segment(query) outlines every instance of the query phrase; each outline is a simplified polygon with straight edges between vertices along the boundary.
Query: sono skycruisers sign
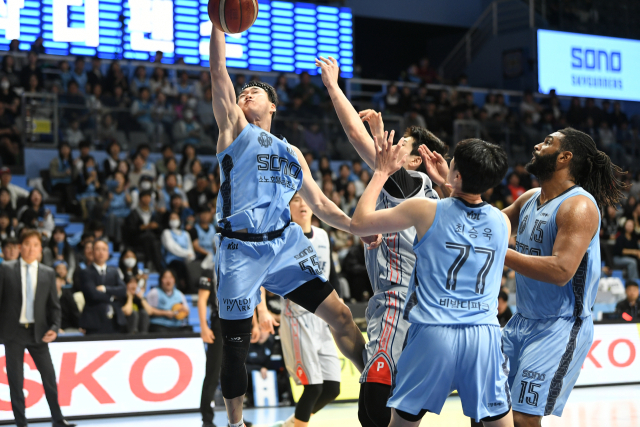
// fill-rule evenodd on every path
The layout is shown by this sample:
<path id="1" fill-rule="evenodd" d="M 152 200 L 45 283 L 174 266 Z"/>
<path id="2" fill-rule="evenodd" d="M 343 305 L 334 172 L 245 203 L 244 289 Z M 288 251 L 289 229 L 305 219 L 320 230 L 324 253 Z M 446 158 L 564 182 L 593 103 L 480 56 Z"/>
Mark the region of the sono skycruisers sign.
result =
<path id="1" fill-rule="evenodd" d="M 640 80 L 637 73 L 640 68 L 640 41 L 544 30 L 538 30 L 538 70 L 539 92 L 547 93 L 554 88 L 558 94 L 563 95 L 635 101 L 640 101 Z"/>

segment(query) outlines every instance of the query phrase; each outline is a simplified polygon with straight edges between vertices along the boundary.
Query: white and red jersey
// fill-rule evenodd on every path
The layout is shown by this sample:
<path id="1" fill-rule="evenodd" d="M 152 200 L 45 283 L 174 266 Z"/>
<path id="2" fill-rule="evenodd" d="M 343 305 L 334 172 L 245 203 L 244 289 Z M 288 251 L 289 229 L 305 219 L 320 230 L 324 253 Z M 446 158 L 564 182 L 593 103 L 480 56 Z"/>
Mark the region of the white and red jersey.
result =
<path id="1" fill-rule="evenodd" d="M 366 267 L 374 293 L 369 301 L 366 314 L 368 341 L 365 348 L 365 368 L 360 378 L 361 383 L 370 382 L 393 385 L 396 368 L 396 363 L 402 351 L 409 324 L 403 317 L 403 313 L 409 284 L 416 261 L 413 247 L 416 235 L 415 227 L 403 231 L 384 235 L 382 244 L 375 250 L 365 250 Z M 405 200 L 413 198 L 429 198 L 438 200 L 439 196 L 433 188 L 431 179 L 424 173 L 402 169 L 391 176 L 377 200 L 376 210 L 386 209 L 396 207 Z M 397 197 L 391 195 L 386 188 L 394 189 Z M 417 185 L 421 179 L 421 185 Z"/>
<path id="2" fill-rule="evenodd" d="M 383 242 L 376 250 L 365 250 L 365 258 L 367 270 L 374 294 L 402 287 L 406 293 L 414 267 L 416 259 L 413 249 L 416 234 L 415 227 L 410 228 L 402 231 L 383 235 Z M 413 193 L 404 198 L 393 197 L 384 188 L 381 192 L 376 205 L 376 210 L 386 209 L 396 207 L 405 200 L 415 198 L 429 198 L 438 200 L 440 196 L 433 190 L 431 180 L 426 174 L 415 171 L 406 171 L 411 177 L 422 179 L 422 185 Z"/>

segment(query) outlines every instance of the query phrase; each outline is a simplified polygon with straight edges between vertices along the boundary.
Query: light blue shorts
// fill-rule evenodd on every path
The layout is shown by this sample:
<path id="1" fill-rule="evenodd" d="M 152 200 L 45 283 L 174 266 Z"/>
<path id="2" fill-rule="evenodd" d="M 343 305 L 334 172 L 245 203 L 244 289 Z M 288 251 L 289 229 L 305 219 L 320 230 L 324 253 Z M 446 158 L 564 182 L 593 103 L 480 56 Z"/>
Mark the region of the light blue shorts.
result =
<path id="1" fill-rule="evenodd" d="M 307 282 L 317 278 L 326 282 L 326 278 L 320 272 L 315 249 L 298 224 L 291 223 L 277 239 L 261 242 L 248 242 L 220 236 L 216 255 L 217 259 L 219 314 L 222 319 L 235 320 L 250 318 L 255 308 L 260 301 L 260 286 L 264 287 L 271 292 L 283 297 Z"/>
<path id="2" fill-rule="evenodd" d="M 500 415 L 508 411 L 511 405 L 509 388 L 507 383 L 508 373 L 507 361 L 501 350 L 501 334 L 498 325 L 453 325 L 447 326 L 410 324 L 405 347 L 398 361 L 395 386 L 386 406 L 416 415 L 423 409 L 439 414 L 449 394 L 454 390 L 458 391 L 465 415 L 478 421 L 484 418 Z"/>
<path id="3" fill-rule="evenodd" d="M 509 385 L 513 393 L 513 410 L 523 413 L 542 416 L 553 415 L 560 416 L 568 398 L 577 380 L 592 343 L 594 331 L 592 317 L 574 318 L 528 319 L 516 313 L 503 330 L 503 350 L 509 359 L 510 365 Z"/>

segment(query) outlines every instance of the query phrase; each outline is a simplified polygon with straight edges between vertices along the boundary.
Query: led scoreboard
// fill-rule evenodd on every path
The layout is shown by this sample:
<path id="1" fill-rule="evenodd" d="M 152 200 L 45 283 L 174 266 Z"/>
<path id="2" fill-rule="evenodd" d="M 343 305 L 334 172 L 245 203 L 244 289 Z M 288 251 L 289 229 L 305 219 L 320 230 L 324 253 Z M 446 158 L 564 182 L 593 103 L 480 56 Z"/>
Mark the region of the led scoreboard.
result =
<path id="1" fill-rule="evenodd" d="M 46 54 L 96 56 L 108 59 L 150 60 L 158 50 L 164 53 L 164 61 L 171 63 L 178 57 L 184 58 L 184 63 L 207 66 L 211 24 L 207 12 L 207 0 L 0 0 L 0 50 L 7 50 L 11 39 L 19 39 L 21 50 L 28 50 L 37 37 L 43 36 Z M 315 74 L 314 58 L 318 56 L 332 56 L 339 60 L 343 77 L 352 77 L 353 58 L 352 14 L 350 8 L 321 6 L 307 3 L 259 0 L 259 15 L 254 25 L 242 34 L 226 35 L 227 47 L 227 66 L 262 71 L 299 72 L 306 70 Z"/>

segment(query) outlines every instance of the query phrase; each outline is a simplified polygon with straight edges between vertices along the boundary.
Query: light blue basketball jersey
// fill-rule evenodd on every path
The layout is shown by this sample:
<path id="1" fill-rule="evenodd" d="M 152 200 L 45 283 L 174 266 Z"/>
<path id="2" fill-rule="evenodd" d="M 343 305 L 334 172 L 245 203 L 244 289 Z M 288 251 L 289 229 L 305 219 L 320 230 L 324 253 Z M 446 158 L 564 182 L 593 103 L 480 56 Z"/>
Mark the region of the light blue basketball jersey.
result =
<path id="1" fill-rule="evenodd" d="M 289 201 L 302 185 L 303 174 L 295 152 L 287 142 L 252 124 L 248 124 L 229 147 L 217 155 L 221 171 L 221 184 L 217 203 L 216 220 L 221 228 L 232 231 L 247 229 L 248 233 L 265 233 L 285 227 L 290 221 Z"/>
<path id="2" fill-rule="evenodd" d="M 599 242 L 599 226 L 573 278 L 563 287 L 535 280 L 516 273 L 516 296 L 518 312 L 527 319 L 542 319 L 556 317 L 584 317 L 591 316 L 591 308 L 594 304 L 600 277 L 601 261 Z M 562 203 L 568 198 L 580 195 L 586 196 L 597 206 L 595 199 L 581 187 L 576 185 L 543 205 L 539 205 L 540 191 L 534 194 L 521 209 L 517 236 L 516 251 L 528 255 L 551 256 L 557 233 L 556 214 Z"/>
<path id="3" fill-rule="evenodd" d="M 417 259 L 409 290 L 409 296 L 404 315 L 412 323 L 442 325 L 498 325 L 497 316 L 497 304 L 508 241 L 506 218 L 499 210 L 486 203 L 471 205 L 458 198 L 450 198 L 438 201 L 436 213 L 432 226 L 414 246 Z"/>

